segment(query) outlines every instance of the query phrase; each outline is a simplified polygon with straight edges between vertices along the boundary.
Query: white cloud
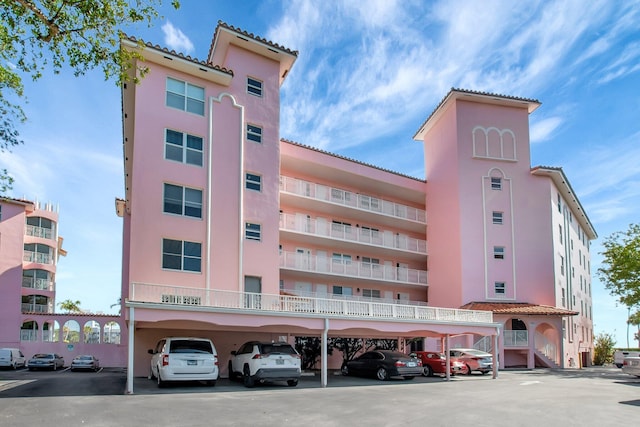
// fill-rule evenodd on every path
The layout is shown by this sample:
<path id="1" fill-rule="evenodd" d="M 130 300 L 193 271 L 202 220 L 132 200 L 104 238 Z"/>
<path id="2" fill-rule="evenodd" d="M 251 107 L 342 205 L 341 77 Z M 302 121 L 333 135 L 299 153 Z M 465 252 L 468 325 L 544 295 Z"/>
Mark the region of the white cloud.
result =
<path id="1" fill-rule="evenodd" d="M 541 142 L 549 139 L 552 134 L 562 123 L 563 119 L 559 117 L 550 117 L 533 123 L 530 127 L 530 143 L 536 143 Z"/>
<path id="2" fill-rule="evenodd" d="M 191 53 L 194 49 L 193 43 L 190 40 L 180 29 L 173 26 L 168 20 L 162 27 L 162 30 L 164 34 L 164 42 L 169 48 L 182 53 Z"/>

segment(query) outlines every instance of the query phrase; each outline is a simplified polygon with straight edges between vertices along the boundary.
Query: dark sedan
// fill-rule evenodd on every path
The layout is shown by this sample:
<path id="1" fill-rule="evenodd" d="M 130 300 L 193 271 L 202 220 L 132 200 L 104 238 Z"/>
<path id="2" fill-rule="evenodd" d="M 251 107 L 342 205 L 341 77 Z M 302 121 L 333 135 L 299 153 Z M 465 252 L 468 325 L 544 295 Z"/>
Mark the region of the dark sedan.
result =
<path id="1" fill-rule="evenodd" d="M 29 370 L 40 369 L 47 369 L 56 370 L 64 367 L 64 359 L 60 355 L 52 353 L 47 353 L 43 354 L 36 354 L 27 362 L 27 366 Z"/>
<path id="2" fill-rule="evenodd" d="M 383 381 L 395 376 L 400 376 L 408 380 L 413 378 L 422 374 L 422 363 L 420 359 L 405 354 L 400 352 L 388 350 L 375 350 L 367 352 L 352 360 L 344 363 L 341 370 L 343 375 L 370 376 Z"/>

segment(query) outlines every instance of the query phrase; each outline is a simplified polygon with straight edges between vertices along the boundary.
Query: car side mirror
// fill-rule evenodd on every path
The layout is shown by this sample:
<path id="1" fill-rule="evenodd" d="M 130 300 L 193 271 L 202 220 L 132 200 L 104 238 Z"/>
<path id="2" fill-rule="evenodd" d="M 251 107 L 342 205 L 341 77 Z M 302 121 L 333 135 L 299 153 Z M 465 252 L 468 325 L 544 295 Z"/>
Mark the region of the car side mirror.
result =
<path id="1" fill-rule="evenodd" d="M 233 351 L 231 351 L 230 354 L 234 356 L 237 354 L 235 350 Z"/>
<path id="2" fill-rule="evenodd" d="M 148 353 L 153 355 L 154 354 L 154 350 L 152 349 L 148 349 Z"/>

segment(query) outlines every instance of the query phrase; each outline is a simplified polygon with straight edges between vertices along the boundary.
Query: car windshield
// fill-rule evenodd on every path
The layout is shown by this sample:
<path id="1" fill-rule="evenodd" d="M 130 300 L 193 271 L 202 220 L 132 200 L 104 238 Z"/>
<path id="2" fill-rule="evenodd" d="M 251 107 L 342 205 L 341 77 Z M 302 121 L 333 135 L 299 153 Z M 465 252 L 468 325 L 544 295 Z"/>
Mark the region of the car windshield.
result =
<path id="1" fill-rule="evenodd" d="M 211 344 L 207 341 L 185 340 L 172 340 L 170 346 L 169 353 L 192 353 L 213 354 L 213 350 Z"/>

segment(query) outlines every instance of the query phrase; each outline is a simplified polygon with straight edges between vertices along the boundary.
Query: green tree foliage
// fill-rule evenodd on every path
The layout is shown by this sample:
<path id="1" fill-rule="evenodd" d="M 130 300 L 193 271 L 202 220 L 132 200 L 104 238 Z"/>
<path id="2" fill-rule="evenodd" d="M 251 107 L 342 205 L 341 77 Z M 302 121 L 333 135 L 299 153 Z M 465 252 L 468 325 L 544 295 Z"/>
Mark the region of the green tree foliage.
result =
<path id="1" fill-rule="evenodd" d="M 81 303 L 79 300 L 73 301 L 69 299 L 67 299 L 57 304 L 59 305 L 60 309 L 67 313 L 82 313 L 83 311 L 80 307 Z"/>
<path id="2" fill-rule="evenodd" d="M 156 9 L 163 0 L 0 0 L 0 152 L 10 151 L 12 147 L 22 143 L 17 126 L 27 118 L 20 104 L 25 101 L 23 78 L 39 79 L 45 70 L 51 70 L 57 74 L 68 66 L 77 77 L 94 68 L 101 68 L 107 80 L 114 79 L 118 85 L 126 80 L 133 58 L 140 58 L 139 53 L 119 49 L 120 29 L 129 24 L 144 23 L 150 26 L 158 16 Z M 6 170 L 0 170 L 0 192 L 11 188 L 12 180 L 8 178 Z M 179 1 L 172 0 L 171 4 L 178 9 Z M 146 69 L 140 69 L 139 75 L 144 75 Z"/>
<path id="3" fill-rule="evenodd" d="M 614 349 L 616 342 L 611 334 L 605 333 L 601 333 L 596 335 L 594 342 L 594 365 L 602 365 L 606 363 L 613 363 L 613 355 Z"/>
<path id="4" fill-rule="evenodd" d="M 611 294 L 619 299 L 622 304 L 636 311 L 629 316 L 629 323 L 635 325 L 640 324 L 640 310 L 636 310 L 640 307 L 640 224 L 631 224 L 628 230 L 614 233 L 605 239 L 603 243 L 604 250 L 601 254 L 603 255 L 602 267 L 597 270 L 598 275 Z"/>
<path id="5" fill-rule="evenodd" d="M 314 369 L 321 357 L 321 339 L 317 337 L 295 337 L 295 348 L 302 357 L 302 369 L 307 370 Z M 327 351 L 328 356 L 332 354 L 332 348 L 328 346 Z"/>

